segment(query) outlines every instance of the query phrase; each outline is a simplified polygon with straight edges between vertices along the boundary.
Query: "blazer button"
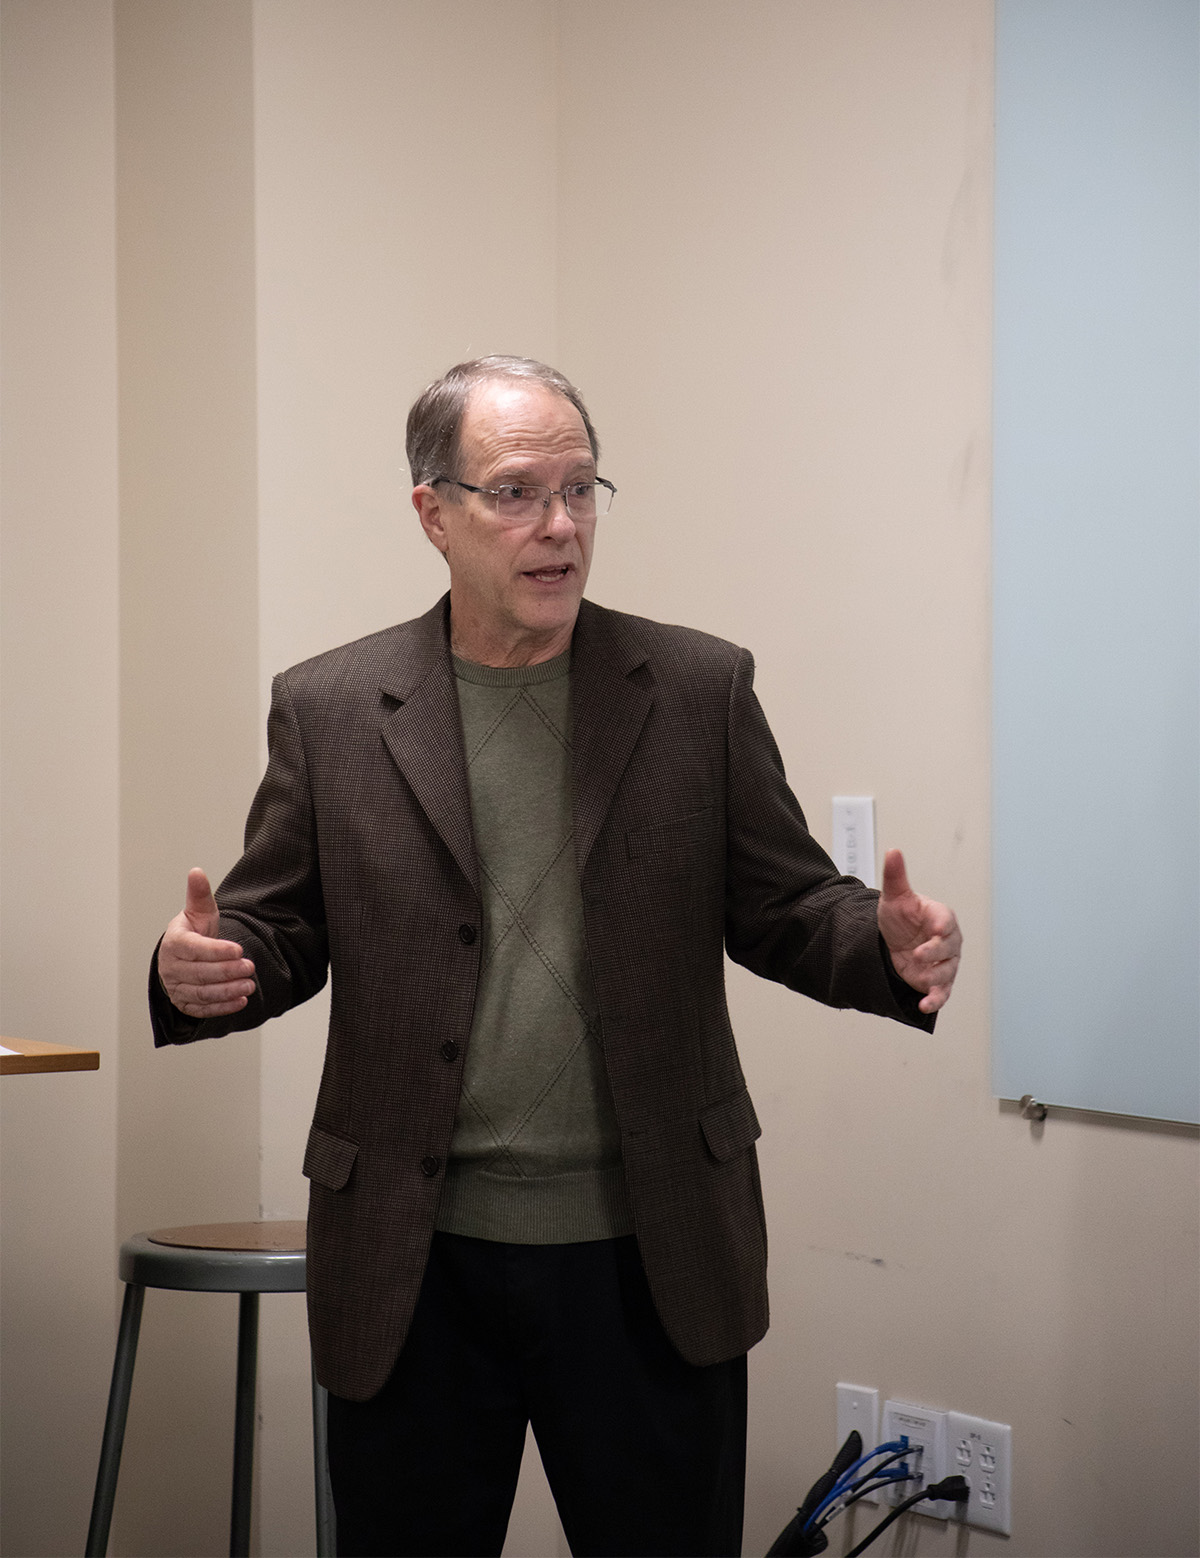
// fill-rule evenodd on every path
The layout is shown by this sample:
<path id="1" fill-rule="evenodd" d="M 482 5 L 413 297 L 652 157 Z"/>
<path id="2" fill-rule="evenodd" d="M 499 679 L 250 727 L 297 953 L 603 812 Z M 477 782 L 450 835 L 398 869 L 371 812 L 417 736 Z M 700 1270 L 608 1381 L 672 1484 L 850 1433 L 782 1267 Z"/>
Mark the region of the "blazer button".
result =
<path id="1" fill-rule="evenodd" d="M 447 1062 L 451 1062 L 455 1060 L 459 1053 L 459 1047 L 456 1041 L 447 1038 L 440 1046 L 440 1053 Z"/>
<path id="2" fill-rule="evenodd" d="M 470 946 L 475 942 L 477 933 L 474 927 L 466 923 L 462 923 L 458 929 L 458 936 L 461 942 L 466 946 Z"/>
<path id="3" fill-rule="evenodd" d="M 437 1175 L 441 1166 L 441 1161 L 438 1157 L 430 1155 L 422 1159 L 421 1166 L 423 1172 L 425 1176 L 431 1178 Z"/>

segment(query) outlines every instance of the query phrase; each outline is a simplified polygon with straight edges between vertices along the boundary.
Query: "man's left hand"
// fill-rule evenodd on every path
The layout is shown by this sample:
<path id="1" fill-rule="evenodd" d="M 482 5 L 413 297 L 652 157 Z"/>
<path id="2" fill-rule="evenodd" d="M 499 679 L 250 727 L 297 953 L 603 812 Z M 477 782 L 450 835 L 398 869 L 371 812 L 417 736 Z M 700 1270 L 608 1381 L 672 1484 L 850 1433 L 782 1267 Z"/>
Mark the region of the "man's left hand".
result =
<path id="1" fill-rule="evenodd" d="M 885 857 L 882 892 L 878 904 L 878 925 L 898 975 L 913 988 L 924 993 L 918 1009 L 927 1014 L 940 1010 L 949 998 L 959 964 L 962 938 L 954 912 L 949 907 L 915 893 L 908 881 L 902 852 L 893 848 Z"/>

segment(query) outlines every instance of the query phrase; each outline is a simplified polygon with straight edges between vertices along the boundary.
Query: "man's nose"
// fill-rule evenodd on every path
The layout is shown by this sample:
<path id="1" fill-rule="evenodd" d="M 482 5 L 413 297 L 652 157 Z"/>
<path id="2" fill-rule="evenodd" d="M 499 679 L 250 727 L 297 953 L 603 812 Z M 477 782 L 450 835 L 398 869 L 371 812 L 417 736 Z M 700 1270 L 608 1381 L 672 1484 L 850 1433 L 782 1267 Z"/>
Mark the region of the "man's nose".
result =
<path id="1" fill-rule="evenodd" d="M 575 522 L 567 509 L 565 492 L 552 491 L 543 512 L 542 525 L 543 532 L 560 535 L 574 534 Z"/>

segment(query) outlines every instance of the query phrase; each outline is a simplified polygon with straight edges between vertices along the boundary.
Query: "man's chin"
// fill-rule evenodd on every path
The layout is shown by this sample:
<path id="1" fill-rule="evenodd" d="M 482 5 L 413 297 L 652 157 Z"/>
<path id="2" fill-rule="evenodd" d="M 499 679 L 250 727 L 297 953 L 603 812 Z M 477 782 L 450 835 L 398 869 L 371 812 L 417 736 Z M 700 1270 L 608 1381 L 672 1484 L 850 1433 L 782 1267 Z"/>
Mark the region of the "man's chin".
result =
<path id="1" fill-rule="evenodd" d="M 518 614 L 532 626 L 557 626 L 573 624 L 582 594 L 582 582 L 577 572 L 573 569 L 553 577 L 522 575 L 519 596 Z"/>
<path id="2" fill-rule="evenodd" d="M 569 596 L 561 593 L 554 597 L 522 603 L 525 608 L 519 614 L 519 626 L 525 635 L 548 644 L 558 638 L 568 640 L 574 628 L 579 608 L 579 593 L 573 590 Z M 555 648 L 554 653 L 561 652 L 559 648 Z M 561 648 L 565 648 L 565 640 Z"/>

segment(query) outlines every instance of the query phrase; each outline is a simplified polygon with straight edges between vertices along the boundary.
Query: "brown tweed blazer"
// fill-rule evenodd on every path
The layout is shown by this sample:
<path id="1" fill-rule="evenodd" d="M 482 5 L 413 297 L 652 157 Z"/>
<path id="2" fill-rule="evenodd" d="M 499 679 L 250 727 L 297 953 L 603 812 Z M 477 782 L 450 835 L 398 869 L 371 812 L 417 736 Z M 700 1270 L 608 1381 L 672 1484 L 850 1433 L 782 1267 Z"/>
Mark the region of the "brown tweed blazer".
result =
<path id="1" fill-rule="evenodd" d="M 749 653 L 705 634 L 612 612 L 584 601 L 572 645 L 575 834 L 589 952 L 638 1242 L 661 1322 L 684 1359 L 702 1365 L 744 1353 L 767 1329 L 766 1239 L 755 1151 L 760 1128 L 742 1076 L 724 997 L 723 950 L 754 971 L 838 1008 L 852 1006 L 931 1028 L 886 958 L 875 924 L 876 894 L 839 875 L 809 834 L 753 690 Z M 456 1108 L 478 974 L 481 918 L 462 736 L 449 654 L 446 599 L 422 617 L 322 655 L 277 677 L 272 698 L 269 765 L 248 818 L 245 853 L 218 891 L 222 935 L 240 942 L 257 967 L 258 993 L 238 1016 L 198 1024 L 175 1014 L 151 978 L 156 1043 L 179 1043 L 255 1026 L 313 995 L 333 973 L 328 1051 L 303 1169 L 310 1179 L 308 1305 L 318 1376 L 336 1395 L 366 1400 L 384 1384 L 405 1338 L 424 1269 Z"/>

